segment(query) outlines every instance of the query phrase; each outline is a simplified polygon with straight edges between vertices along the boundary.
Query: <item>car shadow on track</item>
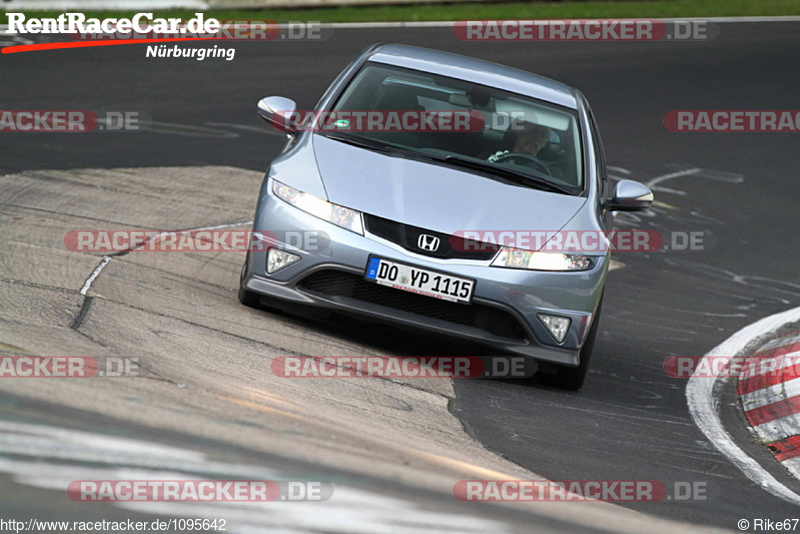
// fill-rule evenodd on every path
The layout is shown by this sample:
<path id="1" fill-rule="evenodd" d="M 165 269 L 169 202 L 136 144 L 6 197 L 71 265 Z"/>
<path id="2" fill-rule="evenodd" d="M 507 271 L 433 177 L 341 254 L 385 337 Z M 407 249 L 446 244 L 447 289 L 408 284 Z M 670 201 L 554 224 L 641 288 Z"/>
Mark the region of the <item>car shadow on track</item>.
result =
<path id="1" fill-rule="evenodd" d="M 487 380 L 500 383 L 506 383 L 574 395 L 578 394 L 551 383 L 552 369 L 537 365 L 533 360 L 523 356 L 515 356 L 511 353 L 499 354 L 497 350 L 469 341 L 433 334 L 411 327 L 403 327 L 370 320 L 363 317 L 348 315 L 303 305 L 275 307 L 261 303 L 256 310 L 260 313 L 275 315 L 291 322 L 313 328 L 315 332 L 363 348 L 366 353 L 374 352 L 399 358 L 418 357 L 459 357 L 478 358 L 482 361 L 486 376 L 477 376 L 473 373 L 465 379 Z M 509 361 L 518 361 L 517 372 L 509 371 Z"/>

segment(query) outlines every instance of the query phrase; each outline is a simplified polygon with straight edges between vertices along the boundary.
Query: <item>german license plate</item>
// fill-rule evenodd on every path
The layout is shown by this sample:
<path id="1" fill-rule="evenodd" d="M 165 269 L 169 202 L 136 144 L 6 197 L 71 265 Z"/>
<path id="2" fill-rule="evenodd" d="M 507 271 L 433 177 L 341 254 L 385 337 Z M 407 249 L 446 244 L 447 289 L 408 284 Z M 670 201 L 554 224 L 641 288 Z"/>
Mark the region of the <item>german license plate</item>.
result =
<path id="1" fill-rule="evenodd" d="M 469 303 L 472 297 L 475 281 L 405 264 L 370 256 L 365 274 L 365 278 L 370 281 L 397 289 L 452 302 L 463 303 Z"/>

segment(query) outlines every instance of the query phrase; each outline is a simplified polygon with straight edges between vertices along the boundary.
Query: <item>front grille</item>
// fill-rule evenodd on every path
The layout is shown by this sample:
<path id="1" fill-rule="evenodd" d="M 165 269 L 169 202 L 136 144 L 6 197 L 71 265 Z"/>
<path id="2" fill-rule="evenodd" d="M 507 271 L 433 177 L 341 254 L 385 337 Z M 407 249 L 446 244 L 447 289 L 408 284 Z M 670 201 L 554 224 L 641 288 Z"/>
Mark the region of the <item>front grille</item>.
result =
<path id="1" fill-rule="evenodd" d="M 299 282 L 298 289 L 310 293 L 331 297 L 340 296 L 411 313 L 421 316 L 439 319 L 446 322 L 478 328 L 497 336 L 517 340 L 526 339 L 525 333 L 518 320 L 508 313 L 493 307 L 475 303 L 467 305 L 444 301 L 395 289 L 366 281 L 361 276 L 336 270 L 323 270 L 309 276 Z"/>
<path id="2" fill-rule="evenodd" d="M 422 228 L 404 224 L 372 215 L 364 214 L 366 230 L 371 233 L 399 245 L 407 250 L 423 255 L 445 259 L 459 259 L 488 260 L 493 258 L 499 249 L 499 245 L 468 240 L 462 237 L 428 230 Z M 418 245 L 419 236 L 423 234 L 434 237 L 439 239 L 439 245 L 436 251 L 425 250 Z"/>

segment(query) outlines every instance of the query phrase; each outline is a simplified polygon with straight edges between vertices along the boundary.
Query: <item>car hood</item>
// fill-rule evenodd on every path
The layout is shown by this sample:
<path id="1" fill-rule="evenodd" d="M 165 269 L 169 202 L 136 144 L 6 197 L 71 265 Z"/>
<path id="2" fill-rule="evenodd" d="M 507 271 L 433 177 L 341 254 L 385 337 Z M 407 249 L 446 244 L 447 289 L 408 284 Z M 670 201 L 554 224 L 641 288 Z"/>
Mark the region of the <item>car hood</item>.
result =
<path id="1" fill-rule="evenodd" d="M 506 184 L 471 172 L 404 158 L 391 156 L 352 146 L 314 134 L 313 147 L 319 173 L 329 201 L 360 211 L 407 224 L 435 231 L 452 234 L 460 230 L 560 230 L 587 201 L 584 197 L 571 196 Z"/>

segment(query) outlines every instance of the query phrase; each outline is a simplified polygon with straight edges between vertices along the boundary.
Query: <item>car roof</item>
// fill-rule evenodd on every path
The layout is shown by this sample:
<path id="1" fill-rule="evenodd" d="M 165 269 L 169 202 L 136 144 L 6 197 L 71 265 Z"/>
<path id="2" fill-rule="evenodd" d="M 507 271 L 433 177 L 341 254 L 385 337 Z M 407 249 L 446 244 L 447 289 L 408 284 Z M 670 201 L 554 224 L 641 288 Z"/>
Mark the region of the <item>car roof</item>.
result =
<path id="1" fill-rule="evenodd" d="M 491 62 L 442 51 L 407 45 L 385 44 L 373 49 L 367 57 L 368 61 L 408 68 L 465 80 L 535 98 L 573 109 L 578 109 L 574 90 L 563 83 L 525 71 Z"/>

